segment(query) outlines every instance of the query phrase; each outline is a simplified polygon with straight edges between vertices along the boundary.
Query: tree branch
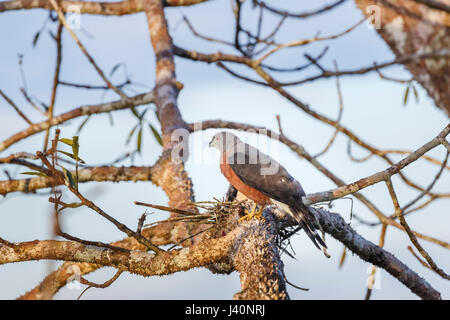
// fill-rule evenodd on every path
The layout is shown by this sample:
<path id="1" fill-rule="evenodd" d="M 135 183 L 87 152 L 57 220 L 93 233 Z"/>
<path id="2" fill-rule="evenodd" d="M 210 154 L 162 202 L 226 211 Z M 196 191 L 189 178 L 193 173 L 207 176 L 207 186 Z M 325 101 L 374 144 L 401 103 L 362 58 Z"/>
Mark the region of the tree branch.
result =
<path id="1" fill-rule="evenodd" d="M 305 201 L 305 204 L 310 204 L 318 202 L 324 202 L 339 198 L 355 192 L 379 182 L 387 180 L 393 175 L 399 173 L 403 168 L 417 160 L 424 154 L 437 146 L 441 144 L 441 140 L 447 136 L 450 132 L 450 123 L 433 139 L 400 161 L 385 170 L 376 173 L 352 183 L 340 187 L 329 191 L 315 193 L 308 196 L 308 201 Z"/>
<path id="2" fill-rule="evenodd" d="M 440 293 L 434 289 L 422 278 L 416 273 L 390 253 L 362 237 L 348 224 L 344 220 L 339 214 L 329 212 L 325 210 L 313 208 L 313 211 L 318 222 L 317 227 L 321 227 L 324 231 L 328 233 L 343 244 L 362 259 L 385 270 L 400 281 L 414 293 L 423 299 L 441 299 Z"/>
<path id="3" fill-rule="evenodd" d="M 165 275 L 198 267 L 207 265 L 213 262 L 219 262 L 227 257 L 230 250 L 231 250 L 235 233 L 231 233 L 223 238 L 210 240 L 188 248 L 163 252 L 156 255 L 142 251 L 137 251 L 125 252 L 85 245 L 77 242 L 67 241 L 46 240 L 18 243 L 12 248 L 0 243 L 0 265 L 3 264 L 24 261 L 30 261 L 46 259 L 90 263 L 113 267 L 144 276 L 161 275 Z"/>
<path id="4" fill-rule="evenodd" d="M 266 222 L 256 221 L 252 221 L 245 223 L 245 227 L 243 231 L 236 240 L 236 251 L 233 255 L 233 259 L 235 268 L 240 274 L 241 286 L 241 291 L 234 295 L 234 299 L 245 300 L 285 300 L 289 298 L 286 288 L 286 284 L 284 274 L 284 265 L 280 257 L 279 251 L 275 243 L 275 237 L 278 231 L 276 227 L 276 223 L 271 215 L 265 215 Z"/>
<path id="5" fill-rule="evenodd" d="M 104 182 L 108 181 L 112 182 L 131 181 L 135 182 L 140 181 L 151 181 L 157 183 L 151 179 L 157 179 L 152 175 L 153 167 L 122 167 L 107 166 L 103 167 L 89 167 L 78 170 L 78 183 L 95 182 Z M 35 177 L 37 178 L 14 180 L 0 181 L 0 194 L 4 196 L 9 193 L 14 192 L 34 192 L 43 188 L 49 188 L 55 185 L 59 185 L 61 183 L 52 178 L 46 177 Z M 76 172 L 71 172 L 74 177 Z"/>
<path id="6" fill-rule="evenodd" d="M 81 1 L 62 0 L 60 3 L 61 8 L 63 12 L 72 12 L 75 8 L 84 14 L 107 15 L 114 15 L 118 16 L 123 15 L 132 14 L 144 11 L 144 6 L 145 0 L 128 0 L 113 2 Z M 0 12 L 16 10 L 37 9 L 42 9 L 53 10 L 51 3 L 47 0 L 12 0 L 0 2 Z M 170 6 L 188 6 L 193 5 L 207 1 L 208 0 L 165 0 L 165 5 Z"/>
<path id="7" fill-rule="evenodd" d="M 102 267 L 103 265 L 87 263 L 83 263 L 65 262 L 62 266 L 45 277 L 43 281 L 35 287 L 17 299 L 24 300 L 45 300 L 50 299 L 75 276 L 81 276 L 92 272 Z M 141 234 L 157 246 L 161 246 L 173 243 L 171 231 L 172 226 L 169 224 L 163 224 L 143 229 Z M 112 245 L 125 248 L 131 250 L 145 250 L 145 247 L 132 237 L 129 237 L 119 241 L 112 243 Z"/>
<path id="8" fill-rule="evenodd" d="M 61 124 L 67 121 L 81 116 L 104 113 L 130 108 L 146 104 L 154 103 L 154 95 L 152 91 L 148 93 L 141 94 L 128 98 L 128 100 L 118 100 L 101 104 L 82 106 L 62 114 L 55 116 L 51 119 L 36 123 L 30 126 L 26 129 L 17 133 L 0 143 L 0 152 L 23 139 L 46 130 L 51 127 Z"/>
<path id="9" fill-rule="evenodd" d="M 38 241 L 22 243 L 11 245 L 2 242 L 0 246 L 0 264 L 22 261 L 49 259 L 66 260 L 99 264 L 103 266 L 110 266 L 146 276 L 153 275 L 163 275 L 220 262 L 232 260 L 234 265 L 237 269 L 246 268 L 241 276 L 242 284 L 242 291 L 234 297 L 239 298 L 255 298 L 254 283 L 261 283 L 260 278 L 267 274 L 272 276 L 262 283 L 264 288 L 277 288 L 279 278 L 284 278 L 281 272 L 282 268 L 277 259 L 277 253 L 270 245 L 273 234 L 269 229 L 274 226 L 273 222 L 250 221 L 242 224 L 221 238 L 204 240 L 188 248 L 160 253 L 156 256 L 141 251 L 119 252 L 103 248 L 90 247 L 74 242 L 46 241 Z M 339 241 L 364 260 L 384 269 L 423 299 L 440 299 L 440 293 L 435 290 L 422 278 L 391 254 L 378 246 L 365 239 L 347 224 L 339 214 L 313 208 L 312 210 L 317 220 L 316 228 L 320 227 Z M 279 297 L 288 298 L 283 293 L 285 289 L 281 286 L 278 293 L 265 294 L 269 292 L 264 289 L 258 292 L 257 298 L 269 297 L 274 298 L 273 294 Z M 254 257 L 252 261 L 270 261 L 269 265 L 252 264 L 250 269 L 248 257 Z M 255 267 L 263 270 L 262 275 L 257 272 L 247 273 Z M 265 268 L 276 263 L 278 271 Z M 254 250 L 262 250 L 259 254 L 253 255 Z"/>

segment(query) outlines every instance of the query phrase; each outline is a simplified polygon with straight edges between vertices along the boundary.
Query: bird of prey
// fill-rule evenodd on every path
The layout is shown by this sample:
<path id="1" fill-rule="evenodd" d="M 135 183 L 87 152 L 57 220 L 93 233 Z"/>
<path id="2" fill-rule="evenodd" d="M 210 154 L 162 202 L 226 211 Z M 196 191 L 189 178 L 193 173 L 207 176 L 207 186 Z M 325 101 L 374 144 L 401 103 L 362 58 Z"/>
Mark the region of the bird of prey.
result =
<path id="1" fill-rule="evenodd" d="M 222 173 L 230 183 L 241 193 L 254 202 L 253 210 L 239 220 L 255 218 L 260 219 L 263 209 L 266 205 L 275 205 L 276 209 L 293 217 L 302 228 L 312 241 L 316 247 L 320 249 L 320 245 L 326 248 L 326 245 L 313 226 L 312 221 L 314 217 L 309 208 L 303 204 L 302 199 L 305 193 L 300 183 L 291 176 L 280 164 L 270 157 L 252 146 L 243 142 L 235 135 L 229 132 L 222 131 L 214 135 L 208 146 L 218 148 L 221 154 L 220 168 Z M 260 208 L 256 211 L 258 204 Z"/>

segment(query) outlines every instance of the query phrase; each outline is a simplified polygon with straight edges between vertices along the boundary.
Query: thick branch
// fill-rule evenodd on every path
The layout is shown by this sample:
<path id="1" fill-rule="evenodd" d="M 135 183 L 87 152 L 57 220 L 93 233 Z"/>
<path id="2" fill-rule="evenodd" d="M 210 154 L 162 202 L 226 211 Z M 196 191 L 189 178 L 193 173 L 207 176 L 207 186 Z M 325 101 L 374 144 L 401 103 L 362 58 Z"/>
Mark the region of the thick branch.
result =
<path id="1" fill-rule="evenodd" d="M 317 209 L 313 210 L 318 221 L 323 230 L 331 235 L 337 240 L 343 243 L 349 249 L 365 261 L 369 262 L 385 270 L 390 274 L 401 282 L 413 292 L 423 299 L 441 299 L 440 293 L 434 289 L 422 278 L 416 273 L 410 269 L 393 255 L 359 235 L 354 229 L 350 227 L 339 214 L 329 212 L 325 210 Z"/>
<path id="2" fill-rule="evenodd" d="M 450 13 L 450 6 L 442 2 L 434 0 L 413 0 L 415 1 L 423 4 L 431 8 L 444 11 L 448 13 Z"/>
<path id="3" fill-rule="evenodd" d="M 267 216 L 266 220 L 270 223 L 263 223 L 260 221 L 252 221 L 248 223 L 236 242 L 236 251 L 233 256 L 234 265 L 236 270 L 240 273 L 241 287 L 241 291 L 234 295 L 234 299 L 247 300 L 285 300 L 289 298 L 286 288 L 284 273 L 284 265 L 280 257 L 279 252 L 274 239 L 278 231 L 275 227 L 276 224 L 271 217 Z"/>
<path id="4" fill-rule="evenodd" d="M 175 66 L 173 58 L 173 47 L 164 13 L 163 2 L 160 0 L 145 0 L 145 7 L 151 43 L 156 57 L 156 82 L 154 91 L 155 95 L 155 104 L 157 108 L 157 115 L 161 125 L 164 152 L 158 163 L 154 173 L 158 183 L 166 193 L 169 199 L 169 206 L 179 209 L 186 210 L 193 209 L 189 207 L 189 203 L 195 201 L 192 187 L 192 183 L 185 170 L 183 161 L 187 152 L 187 141 L 184 141 L 185 149 L 179 150 L 176 154 L 172 149 L 179 141 L 179 137 L 176 133 L 178 129 L 184 129 L 188 126 L 183 119 L 178 108 L 177 99 L 178 92 L 175 71 Z M 173 232 L 178 234 L 179 241 L 191 235 L 190 225 L 184 223 L 179 223 L 177 229 Z M 191 242 L 188 241 L 183 244 L 187 245 Z M 180 137 L 186 139 L 189 137 Z"/>
<path id="5" fill-rule="evenodd" d="M 63 12 L 72 12 L 75 10 L 79 10 L 79 12 L 85 14 L 108 15 L 126 15 L 144 11 L 145 0 L 128 0 L 113 2 L 81 1 L 61 0 L 59 4 Z M 4 1 L 0 3 L 0 12 L 15 10 L 34 9 L 39 9 L 53 10 L 51 3 L 47 0 L 13 0 L 9 1 Z M 166 0 L 164 5 L 171 6 L 188 6 L 197 4 L 208 0 Z"/>
<path id="6" fill-rule="evenodd" d="M 93 182 L 104 182 L 109 181 L 113 182 L 130 181 L 151 181 L 156 178 L 152 176 L 153 167 L 117 167 L 111 166 L 107 167 L 97 167 L 78 169 L 78 183 Z M 46 177 L 39 177 L 35 178 L 16 180 L 0 181 L 0 194 L 4 196 L 9 193 L 14 192 L 34 192 L 39 189 L 51 187 L 55 185 L 59 185 L 59 181 L 55 181 L 55 179 Z M 74 177 L 76 172 L 71 172 Z"/>
<path id="7" fill-rule="evenodd" d="M 206 241 L 188 248 L 162 252 L 156 255 L 142 251 L 137 251 L 125 252 L 91 246 L 87 246 L 77 242 L 49 240 L 26 242 L 16 244 L 12 247 L 0 243 L 0 264 L 47 259 L 80 262 L 98 264 L 123 269 L 129 272 L 145 276 L 158 275 L 165 275 L 206 265 L 213 262 L 219 262 L 227 257 L 233 243 L 234 233 L 231 233 L 223 238 Z"/>
<path id="8" fill-rule="evenodd" d="M 168 31 L 167 23 L 164 14 L 163 4 L 161 0 L 147 0 L 145 6 L 149 30 L 152 44 L 156 58 L 156 82 L 154 91 L 155 95 L 155 103 L 157 107 L 157 114 L 161 124 L 162 132 L 163 144 L 165 151 L 173 147 L 175 141 L 172 141 L 172 134 L 174 130 L 179 129 L 186 128 L 186 124 L 182 118 L 177 103 L 177 91 L 175 72 L 175 65 L 173 59 L 173 54 L 172 41 Z"/>
<path id="9" fill-rule="evenodd" d="M 275 249 L 271 249 L 271 239 L 273 235 L 267 227 L 268 224 L 257 221 L 251 221 L 243 224 L 219 239 L 213 239 L 205 240 L 188 248 L 161 253 L 156 256 L 140 251 L 122 252 L 85 246 L 81 244 L 72 242 L 46 241 L 37 241 L 18 244 L 9 244 L 5 242 L 0 245 L 0 264 L 22 261 L 49 259 L 65 260 L 94 263 L 124 269 L 131 272 L 143 275 L 162 275 L 208 265 L 212 263 L 233 261 L 236 268 L 241 271 L 242 291 L 234 297 L 239 298 L 288 298 L 283 293 L 285 289 L 279 281 L 282 269 Z M 313 209 L 319 226 L 359 256 L 364 260 L 384 269 L 410 289 L 414 293 L 424 299 L 440 299 L 440 293 L 435 290 L 422 278 L 391 254 L 378 246 L 365 239 L 347 224 L 340 215 L 323 210 Z M 278 269 L 274 270 L 267 267 L 275 264 Z M 254 272 L 254 268 L 260 268 L 259 272 Z M 276 288 L 278 293 L 269 290 Z M 270 228 L 275 225 L 270 221 Z M 260 288 L 254 287 L 258 283 Z"/>
<path id="10" fill-rule="evenodd" d="M 41 283 L 17 299 L 24 300 L 45 300 L 50 299 L 75 276 L 81 276 L 92 272 L 102 267 L 101 265 L 88 263 L 83 263 L 65 262 L 63 265 L 53 272 L 48 275 Z M 142 231 L 142 235 L 158 246 L 166 245 L 173 243 L 170 224 L 163 224 L 148 228 L 147 228 Z M 132 237 L 128 237 L 123 240 L 112 243 L 112 245 L 132 250 L 145 250 L 145 247 Z"/>

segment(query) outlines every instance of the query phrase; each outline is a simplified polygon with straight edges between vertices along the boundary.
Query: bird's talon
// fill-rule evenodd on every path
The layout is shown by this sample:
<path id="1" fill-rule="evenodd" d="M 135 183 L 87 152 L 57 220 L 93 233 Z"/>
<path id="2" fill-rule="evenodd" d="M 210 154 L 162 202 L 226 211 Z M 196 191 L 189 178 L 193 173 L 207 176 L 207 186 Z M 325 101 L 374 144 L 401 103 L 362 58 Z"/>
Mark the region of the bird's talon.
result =
<path id="1" fill-rule="evenodd" d="M 250 220 L 254 217 L 258 220 L 265 221 L 265 219 L 262 215 L 263 208 L 259 208 L 261 209 L 257 211 L 259 212 L 254 211 L 256 210 L 256 205 L 252 208 L 254 209 L 250 212 L 246 210 L 245 211 L 246 215 L 242 217 L 238 220 L 239 223 L 245 220 L 249 221 Z"/>
<path id="2" fill-rule="evenodd" d="M 263 209 L 263 207 L 261 207 L 258 212 L 258 213 L 255 214 L 255 217 L 259 220 L 263 221 L 264 223 L 265 219 L 262 215 Z"/>
<path id="3" fill-rule="evenodd" d="M 243 221 L 243 220 L 247 220 L 248 221 L 252 219 L 254 215 L 254 213 L 252 212 L 248 212 L 247 210 L 245 211 L 246 215 L 242 217 L 238 220 L 239 223 Z"/>
<path id="4" fill-rule="evenodd" d="M 265 218 L 260 214 L 255 214 L 254 217 L 258 220 L 260 220 L 264 222 L 265 220 Z"/>

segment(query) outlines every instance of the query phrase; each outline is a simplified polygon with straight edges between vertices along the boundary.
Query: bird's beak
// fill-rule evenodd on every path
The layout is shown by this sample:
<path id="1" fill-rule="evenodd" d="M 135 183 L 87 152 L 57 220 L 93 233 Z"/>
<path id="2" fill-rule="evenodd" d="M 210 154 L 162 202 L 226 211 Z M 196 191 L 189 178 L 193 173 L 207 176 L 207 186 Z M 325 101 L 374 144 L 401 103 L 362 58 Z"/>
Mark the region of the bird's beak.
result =
<path id="1" fill-rule="evenodd" d="M 212 143 L 213 141 L 212 139 L 209 143 L 209 147 L 212 147 Z"/>

